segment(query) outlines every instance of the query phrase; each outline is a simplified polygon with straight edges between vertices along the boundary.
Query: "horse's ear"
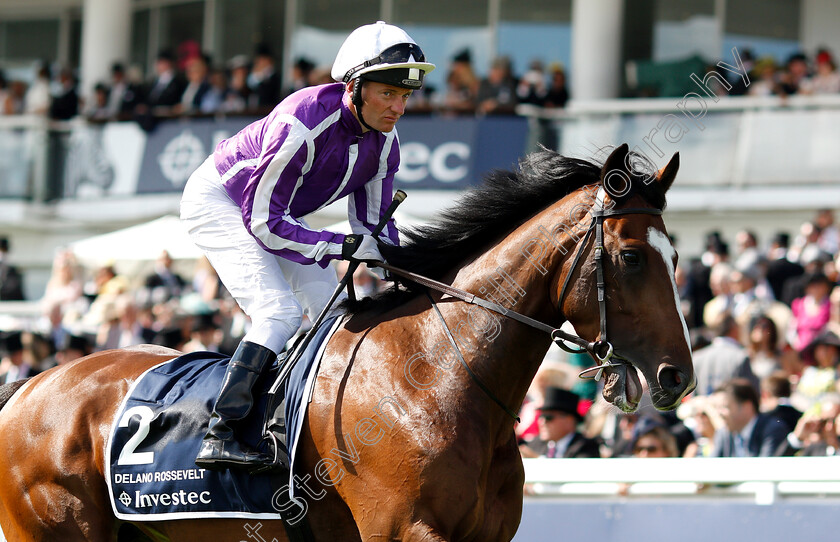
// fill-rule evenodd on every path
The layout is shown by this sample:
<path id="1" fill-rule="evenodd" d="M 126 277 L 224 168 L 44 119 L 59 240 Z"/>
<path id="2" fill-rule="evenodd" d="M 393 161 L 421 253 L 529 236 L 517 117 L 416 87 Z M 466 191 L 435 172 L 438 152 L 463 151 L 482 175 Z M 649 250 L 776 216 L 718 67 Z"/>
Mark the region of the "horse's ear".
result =
<path id="1" fill-rule="evenodd" d="M 625 174 L 629 174 L 629 172 L 626 159 L 629 151 L 629 146 L 625 143 L 616 148 L 609 156 L 602 167 L 600 179 L 602 185 L 610 171 L 617 171 Z"/>
<path id="2" fill-rule="evenodd" d="M 674 180 L 679 169 L 680 162 L 679 157 L 679 152 L 676 152 L 666 166 L 659 171 L 657 180 L 661 185 L 664 192 L 667 192 Z"/>

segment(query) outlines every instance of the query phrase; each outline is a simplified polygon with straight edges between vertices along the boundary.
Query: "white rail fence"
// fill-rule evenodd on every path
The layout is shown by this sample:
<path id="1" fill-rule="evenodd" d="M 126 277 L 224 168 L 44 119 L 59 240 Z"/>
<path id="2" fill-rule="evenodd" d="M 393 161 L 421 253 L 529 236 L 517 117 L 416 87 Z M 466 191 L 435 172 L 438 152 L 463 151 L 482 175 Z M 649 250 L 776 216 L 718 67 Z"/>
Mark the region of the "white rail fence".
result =
<path id="1" fill-rule="evenodd" d="M 611 498 L 618 497 L 633 499 L 654 496 L 688 497 L 701 499 L 752 497 L 757 505 L 771 505 L 781 498 L 791 498 L 799 496 L 819 496 L 840 498 L 840 457 L 774 457 L 770 458 L 683 458 L 646 459 L 626 458 L 604 459 L 524 459 L 527 493 L 535 498 L 557 497 L 568 498 Z"/>
<path id="2" fill-rule="evenodd" d="M 791 458 L 650 459 L 525 459 L 525 470 L 529 493 L 525 498 L 521 522 L 513 542 L 555 542 L 560 540 L 587 542 L 625 542 L 629 540 L 697 542 L 753 541 L 772 542 L 837 540 L 840 529 L 840 457 Z"/>

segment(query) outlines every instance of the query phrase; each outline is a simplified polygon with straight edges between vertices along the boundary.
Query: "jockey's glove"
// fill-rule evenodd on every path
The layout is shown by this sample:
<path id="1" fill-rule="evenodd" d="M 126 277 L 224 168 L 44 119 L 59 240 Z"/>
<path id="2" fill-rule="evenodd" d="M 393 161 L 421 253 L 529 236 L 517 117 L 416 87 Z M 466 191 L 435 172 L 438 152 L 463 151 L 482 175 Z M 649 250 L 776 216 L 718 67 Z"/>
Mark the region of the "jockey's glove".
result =
<path id="1" fill-rule="evenodd" d="M 384 262 L 385 260 L 380 251 L 376 239 L 370 235 L 362 235 L 357 234 L 346 236 L 342 246 L 342 259 L 363 262 L 370 264 L 377 262 Z"/>

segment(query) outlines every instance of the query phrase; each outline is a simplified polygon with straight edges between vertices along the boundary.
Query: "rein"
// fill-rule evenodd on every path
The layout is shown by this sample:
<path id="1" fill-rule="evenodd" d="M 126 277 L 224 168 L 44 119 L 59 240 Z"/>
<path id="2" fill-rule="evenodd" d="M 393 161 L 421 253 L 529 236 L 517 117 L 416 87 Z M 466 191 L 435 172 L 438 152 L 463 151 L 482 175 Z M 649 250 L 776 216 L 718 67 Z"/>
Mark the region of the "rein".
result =
<path id="1" fill-rule="evenodd" d="M 585 235 L 579 244 L 570 269 L 565 278 L 558 302 L 558 309 L 561 315 L 563 302 L 571 277 L 581 258 L 583 251 L 594 231 L 595 237 L 595 249 L 593 255 L 596 265 L 597 294 L 599 306 L 600 337 L 597 341 L 589 342 L 580 337 L 487 300 L 461 289 L 383 262 L 377 262 L 376 265 L 392 273 L 432 290 L 440 292 L 470 304 L 476 305 L 549 334 L 553 342 L 566 351 L 572 353 L 588 353 L 599 363 L 578 373 L 580 378 L 600 380 L 606 368 L 631 365 L 630 361 L 616 353 L 613 346 L 607 339 L 606 290 L 604 278 L 603 263 L 605 250 L 603 237 L 604 219 L 613 217 L 632 214 L 662 215 L 662 210 L 647 208 L 631 208 L 618 210 L 604 209 L 604 188 L 598 191 L 596 206 L 600 202 L 600 209 L 593 207 L 589 212 L 592 218 Z M 441 313 L 434 300 L 427 290 L 426 294 L 429 298 L 445 329 L 448 337 L 454 348 L 459 361 L 479 387 L 512 418 L 519 421 L 518 417 L 510 408 L 503 404 L 467 365 Z M 578 348 L 570 347 L 565 343 L 571 343 Z M 594 372 L 595 376 L 588 376 Z"/>

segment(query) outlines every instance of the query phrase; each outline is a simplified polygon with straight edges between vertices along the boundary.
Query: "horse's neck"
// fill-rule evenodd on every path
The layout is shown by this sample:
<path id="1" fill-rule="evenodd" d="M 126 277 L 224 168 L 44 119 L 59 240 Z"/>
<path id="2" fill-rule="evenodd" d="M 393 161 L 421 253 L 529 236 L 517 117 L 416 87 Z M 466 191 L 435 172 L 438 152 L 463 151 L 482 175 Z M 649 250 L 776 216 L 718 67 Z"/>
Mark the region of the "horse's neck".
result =
<path id="1" fill-rule="evenodd" d="M 565 254 L 571 252 L 572 241 L 562 241 L 570 246 L 559 251 L 546 236 L 556 224 L 557 211 L 547 210 L 514 231 L 498 244 L 459 270 L 452 284 L 506 308 L 552 325 L 559 325 L 557 308 L 552 305 L 550 291 Z M 514 409 L 518 408 L 550 344 L 550 337 L 543 332 L 477 306 L 459 307 L 470 341 L 465 340 L 463 331 L 459 336 L 466 345 L 463 349 L 464 358 L 504 403 Z M 546 250 L 539 254 L 541 247 Z"/>

